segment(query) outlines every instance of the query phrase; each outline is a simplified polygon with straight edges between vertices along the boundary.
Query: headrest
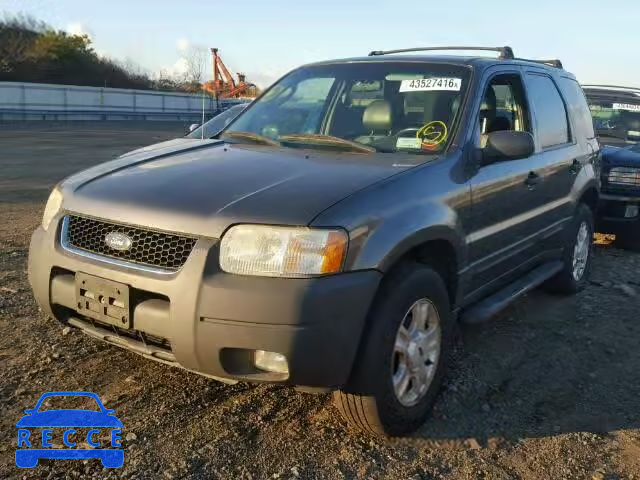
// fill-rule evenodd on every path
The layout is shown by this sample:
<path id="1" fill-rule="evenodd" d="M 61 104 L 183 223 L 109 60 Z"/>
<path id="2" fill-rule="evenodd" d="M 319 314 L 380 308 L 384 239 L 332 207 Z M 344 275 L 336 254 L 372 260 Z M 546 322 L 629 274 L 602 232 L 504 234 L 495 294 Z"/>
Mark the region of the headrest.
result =
<path id="1" fill-rule="evenodd" d="M 363 124 L 366 129 L 373 131 L 383 131 L 387 132 L 392 129 L 393 121 L 392 107 L 389 102 L 384 100 L 377 100 L 370 104 L 365 110 L 363 114 Z"/>

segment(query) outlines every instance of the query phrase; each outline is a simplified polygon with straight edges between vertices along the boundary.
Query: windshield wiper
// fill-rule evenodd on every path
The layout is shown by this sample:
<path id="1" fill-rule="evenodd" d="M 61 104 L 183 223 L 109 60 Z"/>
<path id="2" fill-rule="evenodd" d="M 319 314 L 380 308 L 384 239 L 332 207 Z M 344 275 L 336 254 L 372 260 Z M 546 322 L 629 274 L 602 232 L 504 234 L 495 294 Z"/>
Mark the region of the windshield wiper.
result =
<path id="1" fill-rule="evenodd" d="M 365 153 L 373 153 L 377 151 L 375 148 L 352 141 L 328 135 L 314 134 L 291 134 L 279 136 L 279 141 L 287 143 L 295 143 L 321 146 L 338 147 L 343 148 L 349 151 L 353 151 Z"/>
<path id="2" fill-rule="evenodd" d="M 236 138 L 242 140 L 246 140 L 254 143 L 267 145 L 274 146 L 281 146 L 279 142 L 269 138 L 252 132 L 238 131 L 226 131 L 219 137 L 222 138 L 227 137 Z"/>

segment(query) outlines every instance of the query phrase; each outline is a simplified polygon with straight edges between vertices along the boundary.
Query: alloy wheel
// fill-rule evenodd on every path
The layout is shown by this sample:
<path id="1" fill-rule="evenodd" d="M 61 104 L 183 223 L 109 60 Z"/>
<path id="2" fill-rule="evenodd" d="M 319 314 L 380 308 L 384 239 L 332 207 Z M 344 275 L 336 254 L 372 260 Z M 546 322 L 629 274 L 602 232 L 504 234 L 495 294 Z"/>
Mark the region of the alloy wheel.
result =
<path id="1" fill-rule="evenodd" d="M 392 383 L 397 400 L 405 407 L 415 406 L 427 393 L 435 375 L 440 356 L 442 335 L 440 318 L 436 307 L 429 299 L 423 298 L 415 302 L 406 313 L 397 331 L 394 347 L 392 362 Z"/>
<path id="2" fill-rule="evenodd" d="M 589 234 L 589 228 L 587 222 L 583 221 L 579 227 L 573 253 L 573 277 L 575 281 L 580 281 L 585 273 L 590 253 L 590 244 L 591 240 Z"/>

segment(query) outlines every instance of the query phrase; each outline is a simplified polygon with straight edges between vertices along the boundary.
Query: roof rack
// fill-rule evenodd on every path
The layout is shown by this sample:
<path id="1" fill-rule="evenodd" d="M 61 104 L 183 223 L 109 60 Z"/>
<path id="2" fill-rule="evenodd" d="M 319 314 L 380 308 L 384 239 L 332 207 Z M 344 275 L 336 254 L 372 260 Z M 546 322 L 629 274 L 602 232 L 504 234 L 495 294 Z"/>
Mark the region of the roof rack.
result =
<path id="1" fill-rule="evenodd" d="M 508 46 L 500 47 L 489 47 L 467 46 L 444 46 L 440 47 L 423 47 L 403 49 L 382 51 L 382 50 L 371 51 L 368 56 L 378 56 L 390 54 L 426 51 L 436 51 L 457 50 L 480 51 L 490 51 L 499 52 L 499 59 L 514 59 L 514 54 L 512 48 Z"/>
<path id="2" fill-rule="evenodd" d="M 585 85 L 581 85 L 583 89 L 585 88 L 608 89 L 616 89 L 626 91 L 626 90 L 634 92 L 640 92 L 640 88 L 624 86 L 608 85 L 586 84 Z"/>
<path id="3" fill-rule="evenodd" d="M 558 59 L 540 60 L 521 58 L 516 58 L 516 60 L 517 60 L 536 63 L 551 66 L 556 68 L 563 69 L 563 65 L 561 61 Z"/>
<path id="4" fill-rule="evenodd" d="M 489 47 L 467 46 L 443 46 L 441 47 L 422 47 L 402 49 L 390 50 L 385 51 L 381 50 L 377 50 L 369 52 L 369 56 L 380 56 L 389 54 L 428 51 L 445 51 L 456 50 L 479 51 L 491 51 L 498 52 L 499 54 L 498 58 L 502 60 L 518 60 L 542 64 L 558 68 L 563 68 L 562 62 L 558 59 L 542 60 L 537 60 L 521 58 L 516 58 L 511 47 L 507 46 L 501 47 Z"/>

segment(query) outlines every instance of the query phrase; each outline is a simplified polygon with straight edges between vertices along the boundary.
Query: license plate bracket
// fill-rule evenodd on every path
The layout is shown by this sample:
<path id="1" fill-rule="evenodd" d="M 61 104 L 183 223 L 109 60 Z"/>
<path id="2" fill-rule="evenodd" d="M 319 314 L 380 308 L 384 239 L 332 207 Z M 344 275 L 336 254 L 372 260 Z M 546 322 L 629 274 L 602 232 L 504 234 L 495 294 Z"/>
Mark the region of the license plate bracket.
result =
<path id="1" fill-rule="evenodd" d="M 130 290 L 128 285 L 83 273 L 77 272 L 75 276 L 75 288 L 77 307 L 78 312 L 85 316 L 101 322 L 117 326 L 121 328 L 128 329 L 132 327 L 131 321 L 129 295 Z"/>
<path id="2" fill-rule="evenodd" d="M 625 210 L 625 218 L 633 218 L 637 217 L 640 212 L 640 205 L 638 204 L 627 204 Z"/>

